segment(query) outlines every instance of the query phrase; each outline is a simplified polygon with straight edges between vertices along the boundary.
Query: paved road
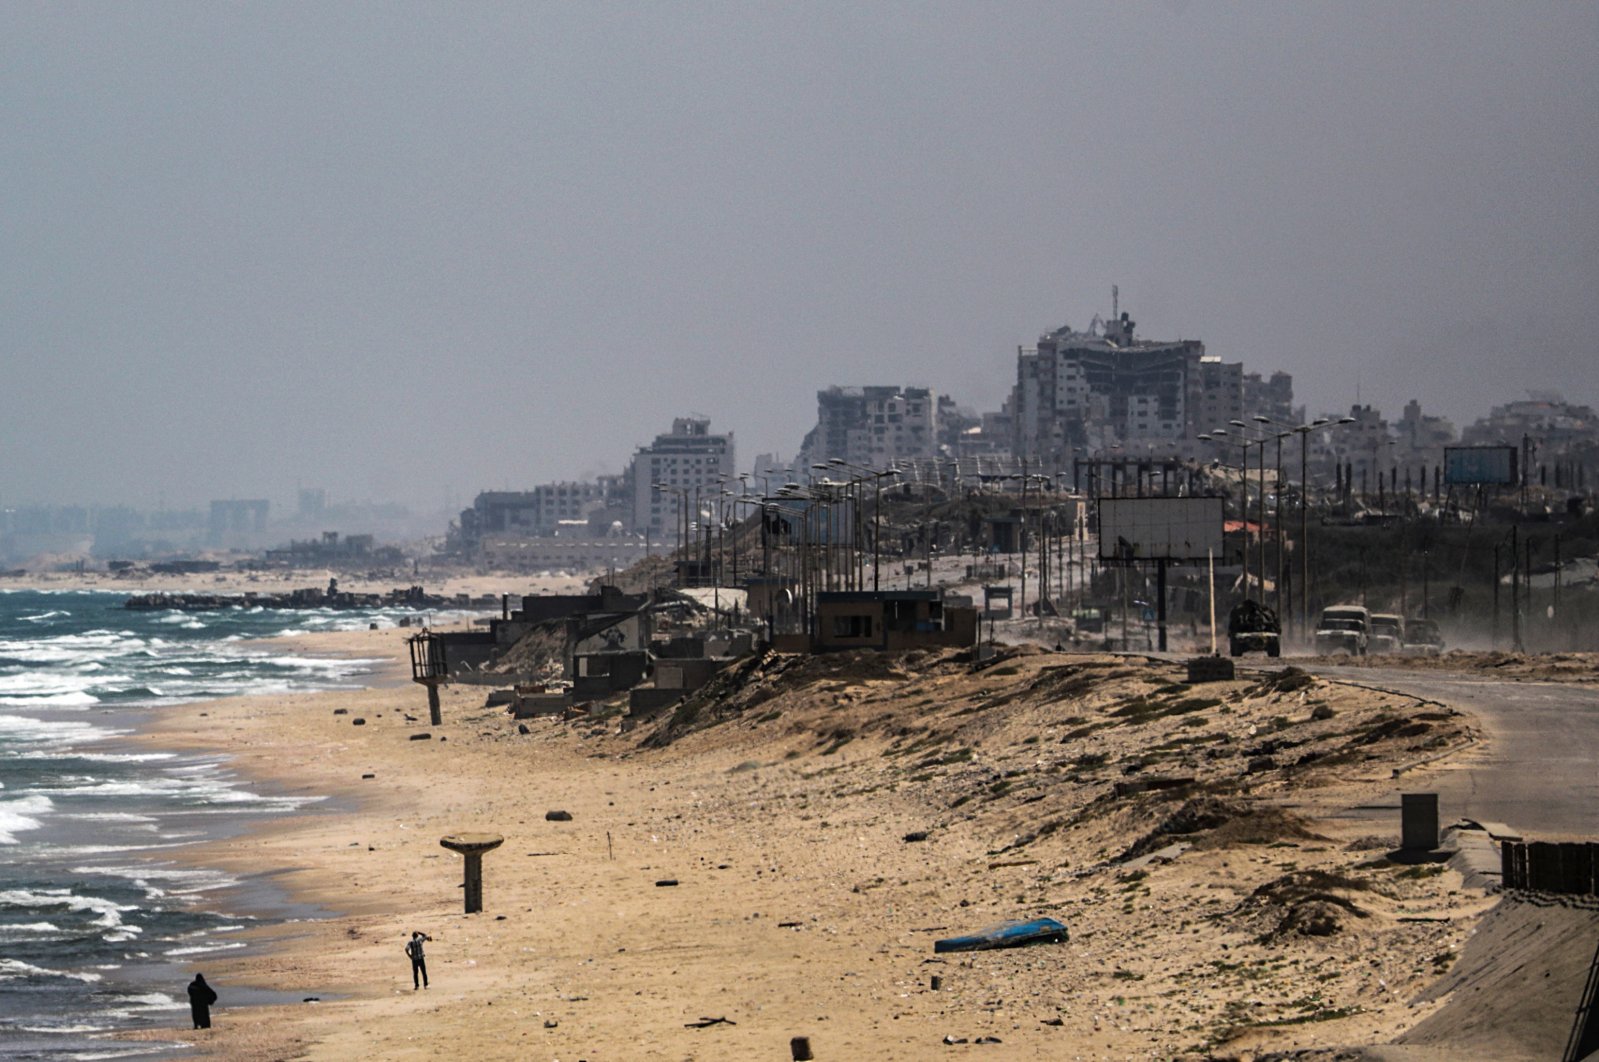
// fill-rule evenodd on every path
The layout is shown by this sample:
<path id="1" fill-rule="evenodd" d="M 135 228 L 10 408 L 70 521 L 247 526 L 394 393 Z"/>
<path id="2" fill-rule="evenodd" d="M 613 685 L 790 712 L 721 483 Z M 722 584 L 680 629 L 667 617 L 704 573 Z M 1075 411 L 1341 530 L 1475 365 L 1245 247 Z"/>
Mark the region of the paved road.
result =
<path id="1" fill-rule="evenodd" d="M 1475 715 L 1481 722 L 1487 742 L 1448 759 L 1447 764 L 1396 780 L 1394 791 L 1438 791 L 1442 825 L 1464 818 L 1505 822 L 1532 838 L 1558 834 L 1588 838 L 1599 837 L 1599 689 L 1591 684 L 1504 681 L 1472 675 L 1374 667 L 1318 667 L 1317 673 L 1437 700 Z"/>

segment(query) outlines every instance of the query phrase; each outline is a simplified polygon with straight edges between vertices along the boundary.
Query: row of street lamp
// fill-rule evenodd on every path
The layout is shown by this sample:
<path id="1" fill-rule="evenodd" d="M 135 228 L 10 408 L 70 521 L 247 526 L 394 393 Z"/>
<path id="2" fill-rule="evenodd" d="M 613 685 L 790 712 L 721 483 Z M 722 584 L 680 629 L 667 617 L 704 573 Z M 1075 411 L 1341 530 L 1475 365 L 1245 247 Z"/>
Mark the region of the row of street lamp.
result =
<path id="1" fill-rule="evenodd" d="M 1257 413 L 1251 419 L 1258 427 L 1236 419 L 1228 421 L 1228 426 L 1197 435 L 1201 441 L 1223 441 L 1233 433 L 1241 440 L 1242 460 L 1240 472 L 1239 512 L 1244 538 L 1242 557 L 1245 594 L 1249 589 L 1248 509 L 1248 450 L 1252 445 L 1260 448 L 1258 541 L 1259 575 L 1262 602 L 1265 596 L 1266 552 L 1265 537 L 1265 449 L 1266 443 L 1275 440 L 1277 444 L 1276 466 L 1278 502 L 1275 525 L 1277 541 L 1277 566 L 1276 593 L 1278 614 L 1283 617 L 1284 553 L 1281 498 L 1282 482 L 1282 441 L 1297 434 L 1301 440 L 1300 514 L 1301 522 L 1299 549 L 1301 562 L 1299 630 L 1303 633 L 1310 629 L 1309 603 L 1308 482 L 1308 441 L 1311 431 L 1354 423 L 1354 417 L 1318 418 L 1304 424 L 1289 426 Z M 1256 438 L 1249 438 L 1250 431 L 1256 432 Z"/>
<path id="2" fill-rule="evenodd" d="M 713 581 L 720 587 L 721 543 L 711 543 L 709 515 L 702 501 L 702 489 L 713 499 L 717 537 L 722 536 L 730 510 L 738 527 L 738 505 L 759 506 L 762 520 L 762 574 L 771 575 L 769 520 L 772 509 L 788 503 L 807 503 L 799 515 L 802 525 L 797 576 L 801 591 L 800 612 L 808 616 L 813 593 L 818 589 L 864 589 L 865 555 L 858 542 L 864 533 L 860 513 L 868 492 L 872 502 L 871 591 L 881 591 L 881 492 L 906 475 L 896 466 L 879 469 L 837 458 L 811 466 L 823 476 L 808 483 L 786 482 L 773 491 L 770 476 L 757 475 L 762 491 L 751 497 L 748 473 L 737 477 L 741 491 L 729 491 L 730 477 L 720 476 L 710 485 L 690 487 L 664 483 L 651 484 L 655 492 L 677 495 L 677 556 L 686 559 L 691 548 L 696 563 L 703 548 Z M 1236 437 L 1242 454 L 1238 511 L 1244 527 L 1243 572 L 1246 594 L 1249 586 L 1248 511 L 1249 447 L 1259 447 L 1258 574 L 1264 599 L 1266 567 L 1265 447 L 1275 440 L 1279 502 L 1276 514 L 1277 558 L 1276 600 L 1278 613 L 1285 616 L 1283 596 L 1285 557 L 1281 502 L 1283 481 L 1282 442 L 1297 434 L 1301 441 L 1300 513 L 1300 630 L 1309 630 L 1308 441 L 1312 431 L 1354 423 L 1354 417 L 1320 418 L 1300 425 L 1289 425 L 1255 414 L 1249 422 L 1236 419 L 1196 438 L 1224 445 Z M 1023 551 L 1021 607 L 1025 607 L 1027 593 L 1025 556 L 1029 488 L 1036 483 L 1040 496 L 1048 487 L 1058 491 L 1061 475 L 1013 473 L 996 478 L 1021 482 L 1022 508 L 1021 547 Z M 843 545 L 834 507 L 842 505 L 851 523 L 848 547 Z M 738 574 L 736 529 L 733 538 L 735 582 Z"/>

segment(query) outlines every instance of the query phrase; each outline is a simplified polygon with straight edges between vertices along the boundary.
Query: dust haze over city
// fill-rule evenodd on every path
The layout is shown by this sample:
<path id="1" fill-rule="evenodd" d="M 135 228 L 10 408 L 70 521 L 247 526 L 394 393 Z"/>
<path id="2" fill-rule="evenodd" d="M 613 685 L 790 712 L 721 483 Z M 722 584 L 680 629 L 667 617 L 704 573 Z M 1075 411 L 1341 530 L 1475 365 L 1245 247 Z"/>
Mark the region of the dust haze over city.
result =
<path id="1" fill-rule="evenodd" d="M 1599 371 L 1599 4 L 1098 2 L 154 3 L 0 6 L 0 1057 L 35 1060 L 476 1058 L 923 1059 L 963 1044 L 999 1059 L 1599 1060 Z"/>
<path id="2" fill-rule="evenodd" d="M 1393 420 L 1409 398 L 1461 427 L 1533 389 L 1594 403 L 1599 266 L 1597 9 L 1591 5 L 619 4 L 17 7 L 0 14 L 5 255 L 0 291 L 6 382 L 0 393 L 0 504 L 198 506 L 213 498 L 262 497 L 286 507 L 302 485 L 342 501 L 399 502 L 427 513 L 460 508 L 477 492 L 613 472 L 676 417 L 694 412 L 736 436 L 741 468 L 758 452 L 791 456 L 815 420 L 818 389 L 881 383 L 926 385 L 975 411 L 999 410 L 1016 380 L 1016 347 L 1110 313 L 1112 283 L 1145 337 L 1202 339 L 1209 353 L 1258 373 L 1287 372 L 1310 416 L 1369 402 Z"/>

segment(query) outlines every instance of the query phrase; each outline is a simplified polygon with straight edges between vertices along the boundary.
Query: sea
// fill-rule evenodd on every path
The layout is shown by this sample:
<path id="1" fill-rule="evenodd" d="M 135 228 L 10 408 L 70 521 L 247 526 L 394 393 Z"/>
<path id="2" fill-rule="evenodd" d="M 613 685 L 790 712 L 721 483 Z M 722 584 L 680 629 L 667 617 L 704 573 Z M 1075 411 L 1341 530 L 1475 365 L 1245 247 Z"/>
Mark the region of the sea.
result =
<path id="1" fill-rule="evenodd" d="M 379 661 L 299 655 L 263 640 L 302 633 L 396 626 L 413 615 L 405 610 L 226 610 L 199 612 L 126 610 L 127 594 L 92 590 L 32 591 L 0 591 L 0 1058 L 28 1060 L 144 1059 L 174 1056 L 182 1042 L 126 1042 L 107 1034 L 143 1026 L 187 1026 L 186 984 L 214 958 L 253 946 L 240 936 L 249 928 L 325 914 L 296 904 L 267 875 L 247 881 L 182 859 L 185 846 L 238 832 L 263 819 L 326 807 L 320 798 L 274 792 L 235 773 L 224 757 L 158 749 L 130 739 L 167 707 L 196 700 L 362 687 Z M 289 1000 L 231 987 L 208 976 L 221 996 L 220 1006 Z"/>

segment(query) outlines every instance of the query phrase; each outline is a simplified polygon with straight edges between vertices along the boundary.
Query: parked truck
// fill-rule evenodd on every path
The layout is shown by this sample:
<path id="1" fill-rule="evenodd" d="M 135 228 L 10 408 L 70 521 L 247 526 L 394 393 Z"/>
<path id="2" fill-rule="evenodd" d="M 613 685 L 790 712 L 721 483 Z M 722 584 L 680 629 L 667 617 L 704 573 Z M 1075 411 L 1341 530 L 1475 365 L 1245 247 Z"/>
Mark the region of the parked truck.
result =
<path id="1" fill-rule="evenodd" d="M 1229 655 L 1236 657 L 1250 651 L 1261 651 L 1274 658 L 1280 656 L 1281 628 L 1277 615 L 1271 608 L 1252 599 L 1245 599 L 1231 610 L 1228 617 Z"/>
<path id="2" fill-rule="evenodd" d="M 1343 653 L 1364 656 L 1368 650 L 1371 627 L 1371 615 L 1365 607 L 1356 605 L 1336 605 L 1324 609 L 1318 621 L 1314 639 L 1317 652 L 1321 654 Z"/>

